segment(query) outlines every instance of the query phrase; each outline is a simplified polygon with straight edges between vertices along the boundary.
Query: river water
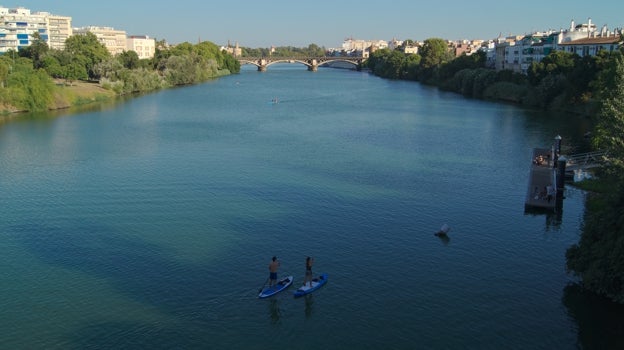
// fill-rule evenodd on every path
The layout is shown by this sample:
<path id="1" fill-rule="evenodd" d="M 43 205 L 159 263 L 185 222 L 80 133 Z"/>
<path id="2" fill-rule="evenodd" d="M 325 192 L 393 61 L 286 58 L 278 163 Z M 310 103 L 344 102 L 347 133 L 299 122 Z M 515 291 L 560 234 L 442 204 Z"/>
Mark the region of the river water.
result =
<path id="1" fill-rule="evenodd" d="M 557 134 L 563 137 L 564 152 L 581 147 L 585 124 L 568 116 L 549 117 L 512 106 L 468 99 L 411 82 L 382 80 L 366 73 L 327 69 L 309 73 L 302 65 L 282 65 L 261 73 L 251 70 L 203 84 L 159 92 L 95 110 L 15 117 L 0 124 L 0 311 L 0 347 L 8 349 L 194 348 L 293 349 L 533 348 L 574 348 L 617 343 L 616 336 L 596 330 L 594 319 L 602 301 L 588 298 L 569 285 L 575 279 L 565 272 L 565 250 L 579 240 L 585 193 L 567 186 L 562 210 L 556 215 L 524 214 L 524 203 L 532 147 L 549 147 Z M 274 254 L 281 260 L 280 275 L 294 275 L 296 286 L 302 282 L 306 255 L 315 257 L 314 272 L 330 274 L 328 284 L 306 298 L 293 299 L 294 287 L 270 299 L 257 299 L 258 290 L 268 276 L 267 265 Z M 433 235 L 444 222 L 452 228 L 446 241 Z"/>

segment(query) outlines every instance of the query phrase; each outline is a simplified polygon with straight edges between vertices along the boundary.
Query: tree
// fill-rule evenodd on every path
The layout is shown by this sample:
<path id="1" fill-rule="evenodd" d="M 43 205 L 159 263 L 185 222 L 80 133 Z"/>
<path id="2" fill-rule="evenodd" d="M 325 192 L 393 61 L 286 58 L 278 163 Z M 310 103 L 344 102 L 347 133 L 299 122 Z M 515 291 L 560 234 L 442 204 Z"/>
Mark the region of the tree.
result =
<path id="1" fill-rule="evenodd" d="M 606 296 L 615 301 L 624 304 L 624 161 L 624 58 L 619 54 L 614 57 L 610 71 L 613 77 L 613 85 L 607 88 L 601 110 L 594 141 L 596 146 L 607 150 L 611 163 L 602 174 L 601 180 L 609 184 L 609 191 L 596 196 L 588 203 L 583 230 L 579 243 L 572 246 L 566 251 L 567 269 L 582 278 L 582 284 L 585 288 L 598 294 Z"/>
<path id="2" fill-rule="evenodd" d="M 610 86 L 607 86 L 603 93 L 604 97 L 596 131 L 596 136 L 593 142 L 597 148 L 606 150 L 612 159 L 611 164 L 615 174 L 623 174 L 624 166 L 624 55 L 618 54 L 614 56 L 611 69 L 609 74 L 613 79 Z M 624 176 L 620 175 L 624 179 Z"/>
<path id="3" fill-rule="evenodd" d="M 447 42 L 442 39 L 436 38 L 425 39 L 423 46 L 419 51 L 422 58 L 420 63 L 419 80 L 426 83 L 439 83 L 438 73 L 442 65 L 450 61 L 453 57 L 448 47 Z"/>
<path id="4" fill-rule="evenodd" d="M 26 57 L 31 59 L 33 63 L 33 66 L 35 69 L 42 68 L 43 64 L 43 60 L 49 50 L 49 48 L 45 40 L 41 36 L 38 32 L 33 32 L 32 37 L 32 41 L 30 45 L 22 48 L 19 51 L 19 55 L 22 57 Z"/>
<path id="5" fill-rule="evenodd" d="M 41 68 L 45 70 L 51 77 L 56 78 L 63 78 L 65 75 L 65 69 L 61 65 L 57 57 L 51 55 L 47 55 L 42 61 L 42 66 Z"/>
<path id="6" fill-rule="evenodd" d="M 438 38 L 431 38 L 425 40 L 423 46 L 419 52 L 422 58 L 421 61 L 421 68 L 428 69 L 440 66 L 444 63 L 448 62 L 452 59 L 452 55 L 449 50 L 447 42 L 445 40 Z"/>
<path id="7" fill-rule="evenodd" d="M 88 78 L 96 79 L 100 78 L 95 71 L 95 66 L 99 63 L 111 57 L 110 53 L 102 43 L 100 43 L 95 34 L 88 32 L 83 35 L 73 35 L 66 40 L 65 47 L 65 51 L 70 54 L 73 58 L 77 59 L 85 64 L 85 68 Z M 72 63 L 75 62 L 72 58 Z"/>
<path id="8" fill-rule="evenodd" d="M 125 51 L 125 49 L 122 53 L 118 54 L 116 58 L 117 58 L 122 65 L 126 68 L 131 69 L 135 69 L 139 67 L 139 62 L 140 60 L 138 55 L 135 51 L 129 50 L 131 51 Z"/>
<path id="9" fill-rule="evenodd" d="M 539 62 L 533 62 L 527 73 L 530 81 L 534 85 L 538 85 L 546 76 L 566 75 L 574 69 L 576 62 L 580 57 L 578 55 L 556 50 L 545 57 Z"/>
<path id="10" fill-rule="evenodd" d="M 0 87 L 5 87 L 5 84 L 9 73 L 11 68 L 11 64 L 8 60 L 4 59 L 0 59 Z M 6 56 L 0 56 L 0 58 L 4 58 Z"/>

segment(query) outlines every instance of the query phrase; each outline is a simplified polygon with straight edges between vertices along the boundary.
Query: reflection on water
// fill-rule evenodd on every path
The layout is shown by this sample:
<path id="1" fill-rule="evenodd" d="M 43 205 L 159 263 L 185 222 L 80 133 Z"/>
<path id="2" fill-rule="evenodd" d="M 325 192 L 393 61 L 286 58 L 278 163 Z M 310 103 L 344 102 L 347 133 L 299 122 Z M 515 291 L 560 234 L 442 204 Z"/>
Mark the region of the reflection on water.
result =
<path id="1" fill-rule="evenodd" d="M 564 288 L 562 302 L 567 309 L 568 315 L 578 324 L 578 344 L 581 349 L 624 349 L 624 311 L 624 306 L 612 302 L 606 299 L 586 291 L 579 284 L 570 284 Z"/>
<path id="2" fill-rule="evenodd" d="M 268 305 L 269 305 L 269 313 L 272 325 L 273 324 L 278 324 L 280 320 L 281 315 L 281 311 L 279 303 L 277 299 L 275 298 L 271 298 Z"/>
<path id="3" fill-rule="evenodd" d="M 439 239 L 444 245 L 448 245 L 450 242 L 450 237 L 449 239 L 448 235 L 436 235 Z"/>
<path id="4" fill-rule="evenodd" d="M 306 318 L 310 318 L 312 316 L 313 310 L 313 306 L 314 302 L 312 294 L 308 294 L 304 296 L 305 304 L 305 314 Z"/>

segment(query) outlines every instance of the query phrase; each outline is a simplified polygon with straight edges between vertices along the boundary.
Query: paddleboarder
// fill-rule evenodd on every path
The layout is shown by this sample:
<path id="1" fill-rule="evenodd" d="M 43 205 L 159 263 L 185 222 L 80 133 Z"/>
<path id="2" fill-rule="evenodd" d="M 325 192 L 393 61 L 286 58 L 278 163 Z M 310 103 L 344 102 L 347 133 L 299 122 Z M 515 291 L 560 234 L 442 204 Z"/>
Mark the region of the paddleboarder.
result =
<path id="1" fill-rule="evenodd" d="M 314 259 L 308 256 L 306 259 L 306 267 L 304 280 L 303 285 L 304 287 L 309 280 L 310 283 L 310 287 L 312 287 L 313 274 L 312 271 L 312 266 L 314 262 Z"/>

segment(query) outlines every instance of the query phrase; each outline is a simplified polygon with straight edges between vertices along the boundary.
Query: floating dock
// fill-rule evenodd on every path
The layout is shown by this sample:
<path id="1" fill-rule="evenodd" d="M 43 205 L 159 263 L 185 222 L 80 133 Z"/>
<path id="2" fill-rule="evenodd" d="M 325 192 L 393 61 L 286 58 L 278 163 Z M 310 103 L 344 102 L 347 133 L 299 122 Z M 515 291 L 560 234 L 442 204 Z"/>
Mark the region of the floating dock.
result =
<path id="1" fill-rule="evenodd" d="M 525 210 L 530 209 L 538 209 L 550 211 L 556 211 L 557 195 L 557 169 L 554 165 L 554 161 L 552 155 L 552 149 L 534 148 L 532 154 L 528 188 L 525 203 Z"/>

